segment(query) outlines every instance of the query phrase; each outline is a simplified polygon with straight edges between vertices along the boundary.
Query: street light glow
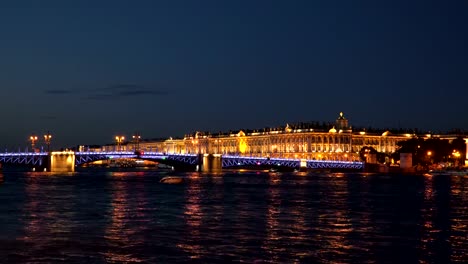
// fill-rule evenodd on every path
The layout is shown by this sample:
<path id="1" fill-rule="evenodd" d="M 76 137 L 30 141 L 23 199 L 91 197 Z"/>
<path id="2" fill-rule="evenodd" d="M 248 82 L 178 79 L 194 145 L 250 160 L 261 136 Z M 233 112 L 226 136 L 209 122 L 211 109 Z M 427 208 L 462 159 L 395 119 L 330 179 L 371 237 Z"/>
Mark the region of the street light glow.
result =
<path id="1" fill-rule="evenodd" d="M 47 152 L 49 152 L 50 148 L 50 144 L 52 136 L 50 133 L 51 132 L 46 132 L 48 133 L 44 135 L 44 139 L 47 146 Z"/>
<path id="2" fill-rule="evenodd" d="M 125 137 L 123 136 L 116 136 L 115 138 L 117 143 L 117 147 L 119 151 L 121 150 L 120 146 L 123 141 L 125 140 Z"/>
<path id="3" fill-rule="evenodd" d="M 39 138 L 35 135 L 31 135 L 30 137 L 31 145 L 34 153 L 34 149 L 35 143 L 38 139 Z"/>

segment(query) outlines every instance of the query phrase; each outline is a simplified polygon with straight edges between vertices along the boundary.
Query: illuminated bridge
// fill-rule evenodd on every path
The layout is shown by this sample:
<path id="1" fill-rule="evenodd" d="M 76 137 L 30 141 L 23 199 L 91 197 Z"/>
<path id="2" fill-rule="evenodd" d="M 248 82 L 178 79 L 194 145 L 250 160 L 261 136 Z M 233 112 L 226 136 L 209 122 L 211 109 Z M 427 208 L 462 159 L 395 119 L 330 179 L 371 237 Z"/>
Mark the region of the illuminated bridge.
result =
<path id="1" fill-rule="evenodd" d="M 160 163 L 176 166 L 194 166 L 205 164 L 210 160 L 216 160 L 220 163 L 217 167 L 224 168 L 231 168 L 247 166 L 267 166 L 274 167 L 276 166 L 294 168 L 327 169 L 363 169 L 365 163 L 349 161 L 292 159 L 284 158 L 250 157 L 229 155 L 205 154 L 176 154 L 156 152 L 148 152 L 138 155 L 134 152 L 126 151 L 109 151 L 107 152 L 51 152 L 51 156 L 48 152 L 36 153 L 20 152 L 0 153 L 0 163 L 7 164 L 18 164 L 41 167 L 48 165 L 48 158 L 51 157 L 52 162 L 66 156 L 63 160 L 64 165 L 61 167 L 72 167 L 100 160 L 116 159 L 123 158 L 135 158 L 156 161 Z"/>

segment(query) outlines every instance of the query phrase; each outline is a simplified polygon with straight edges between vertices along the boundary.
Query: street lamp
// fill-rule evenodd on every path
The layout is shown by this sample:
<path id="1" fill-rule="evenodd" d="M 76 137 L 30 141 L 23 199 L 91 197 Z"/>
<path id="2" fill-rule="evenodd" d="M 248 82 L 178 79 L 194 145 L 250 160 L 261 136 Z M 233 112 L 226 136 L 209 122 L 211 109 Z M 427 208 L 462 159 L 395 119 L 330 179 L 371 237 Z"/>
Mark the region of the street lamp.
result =
<path id="1" fill-rule="evenodd" d="M 452 154 L 455 158 L 454 157 L 455 163 L 454 161 L 456 167 L 457 166 L 458 166 L 460 156 L 461 156 L 460 152 L 457 150 L 453 150 Z"/>
<path id="2" fill-rule="evenodd" d="M 117 147 L 119 151 L 121 150 L 120 146 L 123 141 L 124 141 L 125 137 L 123 136 L 116 136 L 115 138 L 117 143 Z"/>
<path id="3" fill-rule="evenodd" d="M 140 134 L 138 133 L 136 133 L 136 134 L 132 136 L 134 140 L 135 144 L 135 151 L 138 151 L 139 149 L 139 142 L 141 138 Z"/>
<path id="4" fill-rule="evenodd" d="M 39 138 L 35 135 L 31 135 L 30 138 L 31 143 L 33 152 L 34 152 L 34 149 L 35 143 L 38 139 Z"/>
<path id="5" fill-rule="evenodd" d="M 432 164 L 432 160 L 431 157 L 433 153 L 431 152 L 433 151 L 427 151 L 426 155 L 427 153 L 428 163 L 431 164 Z"/>
<path id="6" fill-rule="evenodd" d="M 47 152 L 51 151 L 50 150 L 50 145 L 52 136 L 48 130 L 47 134 L 44 135 L 45 142 L 47 146 Z"/>

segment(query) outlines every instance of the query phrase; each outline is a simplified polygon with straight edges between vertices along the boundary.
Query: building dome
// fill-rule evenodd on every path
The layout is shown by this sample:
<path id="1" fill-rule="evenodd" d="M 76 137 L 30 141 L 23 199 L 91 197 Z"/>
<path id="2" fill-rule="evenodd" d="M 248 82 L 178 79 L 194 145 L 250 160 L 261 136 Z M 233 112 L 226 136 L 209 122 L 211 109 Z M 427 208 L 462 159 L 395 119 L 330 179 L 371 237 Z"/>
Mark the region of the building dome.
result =
<path id="1" fill-rule="evenodd" d="M 387 130 L 387 132 L 386 130 L 383 134 L 382 132 L 382 136 L 387 136 L 391 134 L 391 132 Z"/>
<path id="2" fill-rule="evenodd" d="M 340 114 L 338 118 L 338 120 L 346 120 L 346 119 L 343 114 L 343 112 L 340 112 Z"/>
<path id="3" fill-rule="evenodd" d="M 349 127 L 348 120 L 344 117 L 343 112 L 340 112 L 340 114 L 336 121 L 336 127 L 341 130 L 347 130 Z"/>
<path id="4" fill-rule="evenodd" d="M 335 133 L 338 131 L 334 128 L 336 127 L 334 127 L 330 129 L 329 132 L 330 133 Z"/>

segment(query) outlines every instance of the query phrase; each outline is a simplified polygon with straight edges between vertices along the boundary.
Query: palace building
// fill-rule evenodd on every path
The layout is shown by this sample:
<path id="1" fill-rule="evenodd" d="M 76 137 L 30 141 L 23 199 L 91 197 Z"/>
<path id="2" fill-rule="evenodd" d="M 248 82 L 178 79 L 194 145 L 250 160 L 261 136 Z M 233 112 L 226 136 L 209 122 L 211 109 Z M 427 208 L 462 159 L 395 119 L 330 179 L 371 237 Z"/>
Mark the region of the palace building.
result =
<path id="1" fill-rule="evenodd" d="M 388 131 L 383 132 L 354 131 L 345 116 L 341 112 L 335 122 L 327 125 L 310 124 L 288 125 L 278 128 L 267 128 L 260 130 L 245 131 L 241 130 L 235 132 L 215 134 L 199 132 L 185 136 L 184 138 L 176 139 L 171 138 L 161 141 L 139 142 L 139 149 L 146 152 L 150 151 L 170 153 L 189 154 L 204 154 L 208 153 L 215 154 L 249 156 L 279 158 L 292 158 L 316 160 L 341 160 L 352 161 L 359 160 L 359 151 L 364 147 L 371 147 L 380 152 L 391 154 L 397 150 L 397 142 L 406 140 L 414 134 L 394 134 Z M 130 144 L 123 146 L 123 150 L 131 150 L 135 147 Z"/>

